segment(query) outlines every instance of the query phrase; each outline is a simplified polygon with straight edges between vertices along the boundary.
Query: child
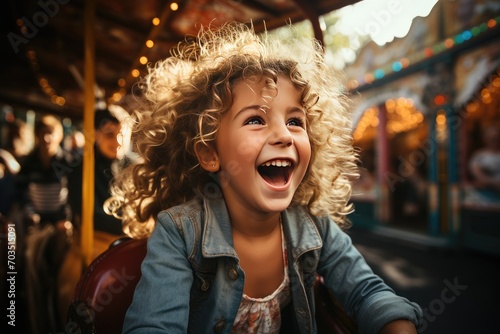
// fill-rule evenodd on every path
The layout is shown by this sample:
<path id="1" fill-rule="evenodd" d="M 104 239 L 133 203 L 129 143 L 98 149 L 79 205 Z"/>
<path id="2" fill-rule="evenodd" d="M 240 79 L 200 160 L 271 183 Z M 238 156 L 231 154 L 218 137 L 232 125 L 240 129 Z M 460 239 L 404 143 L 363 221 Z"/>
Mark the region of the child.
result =
<path id="1" fill-rule="evenodd" d="M 317 273 L 322 276 L 327 287 L 332 289 L 350 315 L 356 319 L 361 333 L 414 333 L 422 315 L 418 306 L 398 296 L 372 272 L 341 228 L 347 225 L 345 217 L 351 210 L 348 204 L 352 180 L 356 175 L 356 158 L 352 147 L 350 117 L 343 105 L 338 85 L 324 64 L 321 48 L 312 41 L 294 41 L 280 44 L 269 37 L 262 40 L 245 25 L 231 24 L 218 29 L 201 31 L 198 41 L 180 45 L 172 56 L 151 70 L 145 81 L 150 111 L 139 113 L 133 137 L 142 162 L 130 166 L 116 185 L 115 196 L 120 204 L 114 208 L 123 212 L 125 231 L 135 237 L 149 236 L 147 255 L 142 264 L 142 275 L 124 323 L 123 333 L 279 333 L 316 333 L 313 289 Z"/>

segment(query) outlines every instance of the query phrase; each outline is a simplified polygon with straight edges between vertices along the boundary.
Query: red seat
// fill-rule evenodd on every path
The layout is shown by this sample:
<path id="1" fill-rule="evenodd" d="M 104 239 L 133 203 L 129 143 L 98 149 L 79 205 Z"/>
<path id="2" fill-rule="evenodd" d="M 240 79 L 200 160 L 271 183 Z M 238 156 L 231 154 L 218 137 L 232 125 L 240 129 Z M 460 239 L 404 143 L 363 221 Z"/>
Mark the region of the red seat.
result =
<path id="1" fill-rule="evenodd" d="M 147 252 L 146 247 L 147 239 L 126 239 L 113 245 L 93 261 L 82 276 L 77 285 L 72 303 L 68 311 L 68 316 L 66 326 L 66 332 L 74 333 L 78 327 L 82 333 L 103 333 L 108 334 L 121 333 L 125 313 L 132 300 L 134 290 L 141 276 L 140 266 Z"/>
<path id="2" fill-rule="evenodd" d="M 83 334 L 91 333 L 98 334 L 117 334 L 121 332 L 126 311 L 132 300 L 134 289 L 141 276 L 140 266 L 147 252 L 146 247 L 147 239 L 127 239 L 114 245 L 95 259 L 83 274 L 77 286 L 74 298 L 68 312 L 66 332 L 79 332 Z M 318 333 L 339 334 L 356 333 L 355 325 L 346 315 L 326 287 L 322 284 L 322 280 L 319 276 L 315 287 L 316 309 L 316 316 L 318 328 Z"/>

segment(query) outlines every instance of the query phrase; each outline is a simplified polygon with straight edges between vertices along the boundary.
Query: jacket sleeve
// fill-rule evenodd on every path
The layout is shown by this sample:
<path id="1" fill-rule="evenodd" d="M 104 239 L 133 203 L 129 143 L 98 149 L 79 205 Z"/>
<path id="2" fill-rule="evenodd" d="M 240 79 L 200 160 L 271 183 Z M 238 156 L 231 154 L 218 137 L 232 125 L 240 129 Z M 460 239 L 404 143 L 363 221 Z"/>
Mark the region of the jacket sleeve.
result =
<path id="1" fill-rule="evenodd" d="M 193 280 L 192 270 L 188 259 L 185 242 L 175 225 L 172 218 L 166 213 L 160 213 L 158 221 L 148 241 L 147 254 L 141 266 L 142 276 L 135 290 L 132 303 L 126 314 L 122 333 L 186 333 L 188 324 L 190 291 Z"/>
<path id="2" fill-rule="evenodd" d="M 405 298 L 396 295 L 392 289 L 388 286 L 384 282 L 379 276 L 375 275 L 362 256 L 353 245 L 349 236 L 345 233 L 332 221 L 322 221 L 319 226 L 323 236 L 323 246 L 318 267 L 318 273 L 322 276 L 327 287 L 333 291 L 343 305 L 347 313 L 357 321 L 360 333 L 378 333 L 384 325 L 392 321 L 400 319 L 410 320 L 418 327 L 422 321 L 422 310 L 417 304 L 409 301 Z"/>

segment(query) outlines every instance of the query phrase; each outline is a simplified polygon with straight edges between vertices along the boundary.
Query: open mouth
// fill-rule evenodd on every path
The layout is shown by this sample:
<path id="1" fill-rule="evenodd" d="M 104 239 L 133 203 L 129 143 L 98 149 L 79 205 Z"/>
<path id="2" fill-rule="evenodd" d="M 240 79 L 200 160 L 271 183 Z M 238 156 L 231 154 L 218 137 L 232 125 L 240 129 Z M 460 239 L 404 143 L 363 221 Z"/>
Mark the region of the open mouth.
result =
<path id="1" fill-rule="evenodd" d="M 258 167 L 258 172 L 267 183 L 275 186 L 279 186 L 286 185 L 289 179 L 293 169 L 293 164 L 290 160 L 278 159 L 265 162 Z"/>

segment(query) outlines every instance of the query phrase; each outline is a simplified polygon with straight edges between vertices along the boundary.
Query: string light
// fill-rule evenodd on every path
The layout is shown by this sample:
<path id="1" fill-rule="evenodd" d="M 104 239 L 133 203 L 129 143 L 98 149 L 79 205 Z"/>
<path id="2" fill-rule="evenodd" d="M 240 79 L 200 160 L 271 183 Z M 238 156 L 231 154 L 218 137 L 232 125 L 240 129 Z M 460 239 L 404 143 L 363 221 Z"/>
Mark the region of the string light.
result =
<path id="1" fill-rule="evenodd" d="M 119 92 L 115 92 L 109 99 L 113 101 L 118 101 L 125 96 L 125 91 L 124 93 L 123 89 Z M 146 55 L 142 55 L 138 58 L 138 62 L 143 65 L 147 64 L 149 60 Z M 131 70 L 130 75 L 134 78 L 138 78 L 140 75 L 140 70 L 136 68 Z M 160 25 L 161 21 L 159 17 L 154 17 L 151 21 L 152 25 L 156 27 Z M 146 47 L 150 49 L 154 47 L 155 43 L 152 39 L 148 39 L 145 43 Z M 179 7 L 178 3 L 172 2 L 169 7 L 171 11 L 178 11 Z M 118 86 L 122 88 L 126 86 L 126 80 L 122 78 L 118 79 Z"/>
<path id="2" fill-rule="evenodd" d="M 56 90 L 51 86 L 47 78 L 40 73 L 40 67 L 38 61 L 36 52 L 31 49 L 26 52 L 26 56 L 29 61 L 32 68 L 36 75 L 39 84 L 42 91 L 49 97 L 51 102 L 54 104 L 61 106 L 65 105 L 66 101 L 65 98 L 57 94 Z M 17 20 L 22 21 L 23 20 Z"/>
<path id="3" fill-rule="evenodd" d="M 422 112 L 417 109 L 414 102 L 411 98 L 399 97 L 400 98 L 386 100 L 385 105 L 387 112 L 387 119 L 386 130 L 389 135 L 394 135 L 398 133 L 410 131 L 418 127 L 424 120 Z M 374 107 L 367 108 L 357 125 L 353 135 L 354 140 L 360 141 L 368 133 L 373 133 L 375 129 L 379 126 L 378 109 Z"/>
<path id="4" fill-rule="evenodd" d="M 417 53 L 415 57 L 411 62 L 408 58 L 402 58 L 401 60 L 395 61 L 383 68 L 378 68 L 371 72 L 364 74 L 364 82 L 356 82 L 356 85 L 349 85 L 349 89 L 355 89 L 364 84 L 371 84 L 375 81 L 383 78 L 392 72 L 398 72 L 407 67 L 412 63 L 416 63 L 425 58 L 429 58 L 450 49 L 455 46 L 476 37 L 485 32 L 496 27 L 500 21 L 500 16 L 497 17 L 479 25 L 463 31 L 453 37 L 449 37 L 442 41 L 437 43 L 433 46 L 424 48 L 421 53 Z"/>

